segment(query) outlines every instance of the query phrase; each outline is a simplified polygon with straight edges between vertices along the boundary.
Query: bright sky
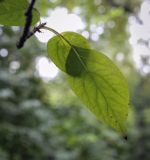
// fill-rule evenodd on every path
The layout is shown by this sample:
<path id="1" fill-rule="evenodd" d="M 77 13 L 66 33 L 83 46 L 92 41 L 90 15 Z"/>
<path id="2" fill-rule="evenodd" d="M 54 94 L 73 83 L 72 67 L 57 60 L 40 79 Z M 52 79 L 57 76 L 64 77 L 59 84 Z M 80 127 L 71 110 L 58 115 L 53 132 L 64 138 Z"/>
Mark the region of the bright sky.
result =
<path id="1" fill-rule="evenodd" d="M 43 18 L 42 17 L 41 22 L 47 22 L 47 26 L 54 29 L 60 33 L 66 31 L 73 31 L 75 32 L 79 30 L 83 30 L 85 27 L 85 25 L 79 16 L 75 14 L 69 14 L 67 9 L 65 8 L 61 8 L 59 7 L 49 12 L 49 17 Z M 36 35 L 40 41 L 44 43 L 48 41 L 54 34 L 46 30 L 42 30 L 43 34 L 40 33 L 36 33 Z"/>
<path id="2" fill-rule="evenodd" d="M 141 55 L 150 55 L 150 42 L 149 37 L 150 39 L 150 1 L 146 0 L 142 2 L 141 8 L 139 13 L 139 17 L 143 22 L 143 24 L 139 24 L 134 16 L 129 17 L 129 24 L 128 26 L 130 34 L 130 38 L 129 41 L 133 49 L 133 58 L 138 69 L 140 69 L 142 65 L 140 58 Z M 81 19 L 77 14 L 73 13 L 72 14 L 68 13 L 67 9 L 65 8 L 57 8 L 49 12 L 49 17 L 43 18 L 40 20 L 43 22 L 47 22 L 47 26 L 54 29 L 59 32 L 69 31 L 73 31 L 75 32 L 79 30 L 84 30 L 85 26 L 84 22 Z M 49 60 L 45 57 L 39 57 L 37 60 L 36 64 L 36 68 L 38 72 L 39 76 L 45 80 L 51 80 L 55 78 L 58 74 L 59 73 L 57 67 Z M 42 30 L 43 33 L 37 33 L 36 35 L 40 42 L 46 43 L 54 34 L 49 32 L 50 31 Z M 91 24 L 91 32 L 93 27 L 95 32 L 94 32 L 92 36 L 93 37 L 92 39 L 96 41 L 98 40 L 98 33 L 99 35 L 103 33 L 103 29 L 100 25 L 98 29 L 94 29 L 94 25 L 92 26 Z M 138 41 L 139 39 L 148 40 L 149 40 L 149 46 L 149 48 L 144 45 L 139 44 Z M 145 66 L 142 71 L 145 75 L 146 74 L 150 71 L 150 66 Z M 88 37 L 89 32 L 85 31 L 81 33 L 86 37 Z M 80 11 L 77 7 L 76 11 Z"/>
<path id="3" fill-rule="evenodd" d="M 48 58 L 43 56 L 44 57 L 38 57 L 36 60 L 36 68 L 38 72 L 39 76 L 43 78 L 43 80 L 48 81 L 53 79 L 57 76 L 59 72 L 58 68 L 54 65 L 55 64 L 51 62 Z"/>
<path id="4" fill-rule="evenodd" d="M 142 20 L 143 24 L 141 24 L 137 23 L 137 21 L 135 17 L 129 17 L 129 31 L 131 36 L 130 37 L 129 41 L 132 46 L 133 52 L 133 58 L 135 62 L 137 68 L 140 69 L 143 74 L 146 74 L 150 72 L 150 65 L 142 67 L 143 66 L 141 59 L 141 55 L 146 55 L 150 56 L 150 1 L 148 0 L 146 0 L 142 3 L 141 8 L 139 14 L 139 18 Z M 140 38 L 141 39 L 149 42 L 147 47 L 146 45 L 139 43 L 139 42 Z M 141 69 L 142 68 L 142 71 Z"/>

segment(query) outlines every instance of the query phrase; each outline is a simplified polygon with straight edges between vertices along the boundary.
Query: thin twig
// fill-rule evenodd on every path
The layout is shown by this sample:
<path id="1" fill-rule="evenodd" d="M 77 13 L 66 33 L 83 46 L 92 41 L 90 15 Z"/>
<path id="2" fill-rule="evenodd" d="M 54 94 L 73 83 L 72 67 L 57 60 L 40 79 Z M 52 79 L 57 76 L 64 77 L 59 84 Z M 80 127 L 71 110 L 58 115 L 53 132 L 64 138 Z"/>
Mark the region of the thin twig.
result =
<path id="1" fill-rule="evenodd" d="M 26 12 L 25 11 L 26 20 L 24 30 L 22 36 L 20 38 L 19 42 L 17 43 L 17 47 L 18 49 L 22 48 L 28 36 L 30 31 L 30 27 L 32 22 L 32 12 L 34 4 L 36 0 L 32 0 Z"/>
<path id="2" fill-rule="evenodd" d="M 29 33 L 26 38 L 26 40 L 30 38 L 32 36 L 37 32 L 41 33 L 39 32 L 41 32 L 40 29 L 42 29 L 46 24 L 47 23 L 43 23 L 39 24 L 36 28 L 35 26 L 34 29 L 30 32 Z"/>

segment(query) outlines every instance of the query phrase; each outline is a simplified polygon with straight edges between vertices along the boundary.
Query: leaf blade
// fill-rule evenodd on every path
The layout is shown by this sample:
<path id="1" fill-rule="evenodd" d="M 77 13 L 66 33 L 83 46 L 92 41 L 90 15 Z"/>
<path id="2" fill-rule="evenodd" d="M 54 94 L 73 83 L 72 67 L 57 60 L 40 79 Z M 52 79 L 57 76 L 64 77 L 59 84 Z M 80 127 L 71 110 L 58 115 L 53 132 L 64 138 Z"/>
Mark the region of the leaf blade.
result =
<path id="1" fill-rule="evenodd" d="M 68 74 L 68 81 L 72 89 L 85 105 L 95 114 L 97 118 L 114 128 L 123 134 L 125 134 L 125 127 L 128 111 L 128 103 L 129 99 L 128 86 L 126 81 L 122 74 L 113 62 L 103 54 L 93 50 L 89 49 L 89 46 L 84 48 L 84 46 L 79 40 L 77 45 L 75 39 L 70 39 L 72 40 L 68 42 L 72 45 L 66 48 L 68 49 L 62 47 L 63 43 L 60 45 L 56 39 L 56 38 L 49 40 L 48 46 L 48 50 L 49 56 L 52 60 L 60 69 Z M 80 37 L 78 34 L 67 33 L 63 35 L 68 40 L 68 34 L 73 34 L 71 35 L 76 36 L 76 40 Z M 56 54 L 63 55 L 65 52 L 66 56 L 60 61 L 56 55 Z M 51 46 L 55 46 L 51 50 Z M 59 39 L 61 37 L 55 36 Z M 58 51 L 59 49 L 59 53 L 55 53 Z M 85 44 L 86 40 L 83 43 Z M 57 45 L 57 50 L 56 48 Z"/>
<path id="2" fill-rule="evenodd" d="M 127 118 L 128 108 L 128 104 L 129 98 L 127 82 L 117 67 L 104 55 L 96 51 L 92 50 L 87 50 L 89 54 L 88 57 L 86 64 L 87 71 L 79 77 L 68 76 L 68 81 L 70 85 L 73 90 L 77 95 L 87 106 L 96 116 L 99 119 L 117 130 L 122 133 L 125 133 L 125 123 Z M 81 49 L 84 50 L 86 49 Z"/>
<path id="3" fill-rule="evenodd" d="M 48 55 L 58 68 L 60 68 L 62 71 L 67 72 L 66 70 L 65 61 L 66 61 L 71 48 L 73 47 L 65 41 L 61 36 L 55 36 L 49 40 L 47 46 Z M 65 37 L 65 39 L 69 40 L 70 43 L 79 46 L 79 47 L 90 48 L 90 46 L 87 40 L 83 37 L 77 33 L 71 32 L 64 32 L 60 34 Z"/>

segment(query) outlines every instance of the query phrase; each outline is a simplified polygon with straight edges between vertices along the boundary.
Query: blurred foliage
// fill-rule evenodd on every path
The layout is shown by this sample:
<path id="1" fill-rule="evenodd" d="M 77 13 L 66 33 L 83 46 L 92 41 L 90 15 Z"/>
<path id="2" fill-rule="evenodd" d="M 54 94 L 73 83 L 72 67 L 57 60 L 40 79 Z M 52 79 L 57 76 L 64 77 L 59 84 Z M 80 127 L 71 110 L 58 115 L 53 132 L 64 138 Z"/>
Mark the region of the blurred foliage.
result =
<path id="1" fill-rule="evenodd" d="M 129 115 L 128 130 L 128 139 L 126 142 L 122 137 L 106 126 L 102 125 L 80 102 L 68 87 L 63 74 L 59 74 L 57 78 L 46 83 L 39 77 L 37 76 L 35 66 L 37 57 L 46 55 L 46 46 L 38 42 L 34 37 L 29 40 L 23 49 L 17 51 L 16 46 L 20 31 L 15 27 L 8 28 L 6 27 L 0 27 L 0 116 L 0 160 L 142 160 L 150 160 L 150 119 L 149 115 L 150 111 L 150 102 L 149 98 L 150 88 L 150 74 L 142 75 L 137 71 L 131 58 L 132 52 L 128 40 L 129 37 L 127 29 L 128 19 L 129 15 L 136 15 L 137 9 L 141 5 L 139 0 L 132 1 L 126 0 L 121 1 L 115 0 L 93 0 L 95 1 L 87 0 L 77 1 L 63 0 L 46 1 L 37 1 L 37 5 L 42 15 L 47 15 L 48 9 L 52 10 L 56 7 L 66 7 L 71 13 L 76 7 L 82 11 L 79 14 L 86 24 L 86 29 L 89 33 L 89 39 L 96 48 L 108 53 L 108 56 L 112 58 L 125 74 L 129 81 L 131 93 L 131 111 Z M 96 27 L 103 27 L 103 32 L 99 35 L 98 41 L 92 41 L 92 34 L 96 32 Z M 124 57 L 121 61 L 117 59 L 120 54 Z M 1 51 L 5 52 L 4 56 Z"/>

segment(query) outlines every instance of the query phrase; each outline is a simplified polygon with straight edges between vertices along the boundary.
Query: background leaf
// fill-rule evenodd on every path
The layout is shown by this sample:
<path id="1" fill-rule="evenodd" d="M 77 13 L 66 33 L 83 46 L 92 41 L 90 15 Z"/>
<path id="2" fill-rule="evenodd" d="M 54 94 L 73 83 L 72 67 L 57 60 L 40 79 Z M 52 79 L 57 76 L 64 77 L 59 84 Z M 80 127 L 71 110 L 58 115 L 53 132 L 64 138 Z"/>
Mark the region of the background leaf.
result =
<path id="1" fill-rule="evenodd" d="M 25 15 L 24 15 L 28 6 L 28 1 L 26 0 L 1 0 L 0 3 L 0 24 L 8 26 L 24 26 L 25 22 Z M 40 16 L 39 12 L 35 9 L 33 10 L 33 14 L 32 25 L 33 25 L 39 21 L 40 17 Z"/>
<path id="2" fill-rule="evenodd" d="M 69 75 L 68 80 L 70 85 L 73 90 L 93 113 L 97 116 L 96 117 L 119 131 L 124 134 L 125 132 L 125 125 L 127 117 L 128 111 L 128 100 L 129 102 L 128 86 L 126 81 L 122 74 L 112 61 L 103 54 L 93 50 L 90 50 L 88 46 L 84 48 L 87 40 L 81 38 L 82 36 L 73 33 L 66 33 L 62 35 L 68 40 L 71 45 L 68 44 L 57 35 L 48 42 L 48 52 L 49 56 L 58 67 Z M 80 39 L 84 40 L 80 44 Z M 70 37 L 75 37 L 68 39 L 70 34 Z"/>

